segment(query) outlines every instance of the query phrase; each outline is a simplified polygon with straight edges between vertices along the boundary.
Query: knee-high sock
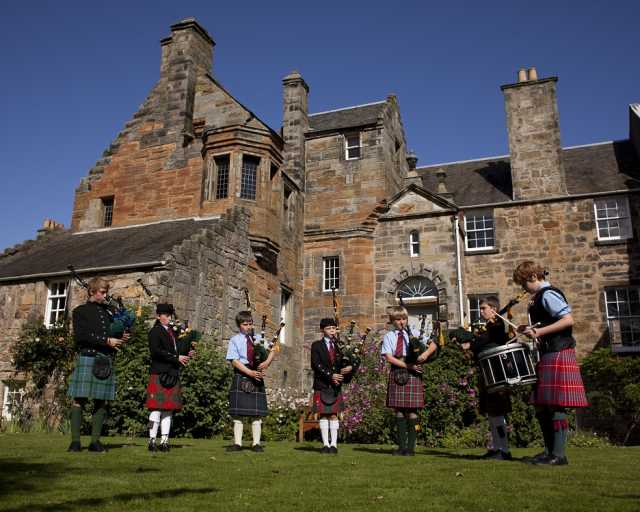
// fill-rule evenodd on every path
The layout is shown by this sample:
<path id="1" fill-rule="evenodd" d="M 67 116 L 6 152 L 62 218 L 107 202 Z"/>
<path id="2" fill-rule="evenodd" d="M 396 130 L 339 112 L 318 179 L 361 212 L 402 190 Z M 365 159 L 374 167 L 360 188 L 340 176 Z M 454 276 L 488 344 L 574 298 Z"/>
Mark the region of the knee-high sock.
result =
<path id="1" fill-rule="evenodd" d="M 407 447 L 407 419 L 403 416 L 396 417 L 397 427 L 397 442 L 400 450 L 405 450 Z"/>
<path id="2" fill-rule="evenodd" d="M 539 422 L 543 437 L 545 448 L 545 452 L 548 454 L 552 454 L 554 447 L 554 442 L 553 419 L 552 412 L 547 409 L 536 412 L 536 416 Z"/>
<path id="3" fill-rule="evenodd" d="M 329 438 L 329 422 L 328 418 L 324 417 L 323 417 L 319 419 L 319 426 L 321 434 L 322 441 L 324 446 L 328 446 L 330 445 Z"/>
<path id="4" fill-rule="evenodd" d="M 565 452 L 567 440 L 568 426 L 567 414 L 563 412 L 554 412 L 552 419 L 553 428 L 554 432 L 553 455 L 557 457 L 565 457 Z"/>
<path id="5" fill-rule="evenodd" d="M 330 444 L 331 447 L 337 447 L 338 439 L 339 424 L 339 420 L 335 419 L 337 420 L 330 420 L 329 424 L 330 434 L 331 439 Z"/>
<path id="6" fill-rule="evenodd" d="M 261 437 L 261 426 L 262 420 L 257 419 L 259 420 L 254 420 L 252 423 L 252 443 L 255 447 L 255 445 L 260 445 Z"/>
<path id="7" fill-rule="evenodd" d="M 406 445 L 407 450 L 412 452 L 415 450 L 417 434 L 416 431 L 417 418 L 411 418 L 411 417 L 407 419 L 407 447 Z"/>
<path id="8" fill-rule="evenodd" d="M 504 416 L 500 415 L 501 416 L 489 416 L 488 420 L 491 427 L 491 431 L 493 442 L 493 446 L 495 450 L 500 450 L 504 452 L 508 452 L 508 440 L 506 428 L 506 422 Z"/>
<path id="9" fill-rule="evenodd" d="M 233 420 L 234 443 L 235 444 L 241 446 L 242 444 L 243 429 L 243 425 L 242 421 L 238 420 Z"/>
<path id="10" fill-rule="evenodd" d="M 167 442 L 169 437 L 171 425 L 172 415 L 172 411 L 162 411 L 161 416 L 160 422 L 161 436 L 161 442 Z"/>
<path id="11" fill-rule="evenodd" d="M 160 424 L 160 420 L 161 414 L 159 410 L 155 410 L 150 412 L 149 417 L 149 437 L 154 440 L 157 436 L 157 435 Z"/>
<path id="12" fill-rule="evenodd" d="M 98 441 L 101 434 L 103 424 L 107 414 L 107 410 L 106 405 L 102 405 L 94 412 L 92 422 L 91 442 L 94 443 Z"/>
<path id="13" fill-rule="evenodd" d="M 80 406 L 72 405 L 70 416 L 72 442 L 80 442 L 80 437 L 82 417 L 82 407 Z"/>

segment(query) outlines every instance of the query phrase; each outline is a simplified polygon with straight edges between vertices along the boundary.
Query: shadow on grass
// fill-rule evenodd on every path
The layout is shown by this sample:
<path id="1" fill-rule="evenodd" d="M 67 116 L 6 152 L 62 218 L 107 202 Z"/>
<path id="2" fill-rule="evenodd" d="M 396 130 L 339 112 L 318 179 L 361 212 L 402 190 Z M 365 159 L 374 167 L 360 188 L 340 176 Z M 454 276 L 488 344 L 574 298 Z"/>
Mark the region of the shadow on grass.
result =
<path id="1" fill-rule="evenodd" d="M 126 443 L 115 443 L 103 442 L 104 446 L 109 450 L 115 450 L 123 448 L 142 448 L 146 449 L 147 445 L 146 444 Z M 170 443 L 170 447 L 173 451 L 173 449 L 181 449 L 187 447 L 191 447 L 195 445 L 191 444 L 176 444 Z"/>
<path id="2" fill-rule="evenodd" d="M 365 452 L 380 455 L 392 455 L 393 452 L 395 448 L 379 448 L 359 447 L 354 447 L 352 451 Z"/>
<path id="3" fill-rule="evenodd" d="M 308 446 L 298 446 L 293 449 L 297 451 L 312 452 L 320 453 L 320 451 L 322 447 Z"/>
<path id="4" fill-rule="evenodd" d="M 36 463 L 26 462 L 14 459 L 0 459 L 0 493 L 0 497 L 4 497 L 17 492 L 23 492 L 38 491 L 44 486 L 50 486 L 52 481 L 56 480 L 61 474 L 68 474 L 72 472 L 80 473 L 84 471 L 83 469 L 70 469 L 66 465 L 55 463 Z"/>
<path id="5" fill-rule="evenodd" d="M 99 498 L 84 498 L 43 505 L 31 504 L 4 510 L 7 512 L 48 512 L 86 510 L 113 502 L 120 502 L 124 507 L 127 502 L 134 500 L 144 500 L 160 498 L 173 498 L 190 494 L 207 494 L 219 491 L 215 488 L 210 487 L 206 488 L 180 488 L 161 491 L 142 493 L 122 493 Z"/>

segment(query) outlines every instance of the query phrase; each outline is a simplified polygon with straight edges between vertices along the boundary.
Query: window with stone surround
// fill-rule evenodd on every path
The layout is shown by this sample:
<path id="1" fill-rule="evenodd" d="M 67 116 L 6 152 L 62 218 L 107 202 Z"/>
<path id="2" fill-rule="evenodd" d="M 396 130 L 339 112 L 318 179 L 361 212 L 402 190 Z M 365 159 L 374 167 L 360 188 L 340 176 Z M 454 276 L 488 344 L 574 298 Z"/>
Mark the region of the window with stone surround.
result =
<path id="1" fill-rule="evenodd" d="M 257 173 L 260 160 L 258 157 L 247 155 L 243 155 L 242 160 L 241 182 L 240 193 L 240 198 L 254 200 L 256 199 L 257 181 Z"/>
<path id="2" fill-rule="evenodd" d="M 16 408 L 19 408 L 25 393 L 25 382 L 7 381 L 3 383 L 2 419 L 10 421 L 15 413 Z"/>
<path id="3" fill-rule="evenodd" d="M 615 352 L 640 352 L 640 287 L 617 287 L 613 288 L 609 288 L 604 291 L 607 319 L 612 350 Z"/>
<path id="4" fill-rule="evenodd" d="M 67 303 L 67 299 L 68 281 L 57 281 L 55 282 L 51 282 L 48 287 L 48 295 L 45 316 L 45 326 L 49 328 L 64 321 L 64 319 Z"/>
<path id="5" fill-rule="evenodd" d="M 293 307 L 292 295 L 290 291 L 283 288 L 281 291 L 281 306 L 280 311 L 281 321 L 285 323 L 285 325 L 280 332 L 280 343 L 285 346 L 289 340 L 289 332 L 291 331 L 292 319 L 292 305 Z"/>
<path id="6" fill-rule="evenodd" d="M 102 227 L 109 227 L 112 225 L 114 202 L 114 197 L 107 197 L 102 199 L 102 206 L 103 212 Z"/>
<path id="7" fill-rule="evenodd" d="M 355 133 L 345 134 L 345 156 L 346 160 L 353 160 L 361 158 L 361 136 L 360 132 Z"/>
<path id="8" fill-rule="evenodd" d="M 215 199 L 222 199 L 228 197 L 229 179 L 230 159 L 230 155 L 223 155 L 213 158 L 216 179 L 215 192 Z"/>
<path id="9" fill-rule="evenodd" d="M 467 297 L 468 302 L 469 320 L 469 325 L 478 324 L 484 324 L 485 322 L 482 318 L 480 314 L 480 303 L 483 299 L 487 297 L 492 296 L 498 297 L 498 293 L 486 293 L 484 294 L 472 294 Z"/>
<path id="10" fill-rule="evenodd" d="M 323 259 L 323 291 L 328 292 L 340 288 L 340 273 L 339 256 L 333 256 L 331 257 L 327 257 Z"/>
<path id="11" fill-rule="evenodd" d="M 594 200 L 594 208 L 596 223 L 597 239 L 601 241 L 624 240 L 632 238 L 632 230 L 628 199 L 625 195 L 614 197 L 602 198 Z"/>
<path id="12" fill-rule="evenodd" d="M 410 232 L 409 240 L 410 254 L 411 257 L 416 257 L 420 255 L 420 238 L 419 233 L 416 229 Z"/>
<path id="13" fill-rule="evenodd" d="M 477 251 L 493 249 L 495 246 L 495 231 L 493 213 L 491 210 L 477 210 L 465 213 L 465 246 L 467 251 Z"/>

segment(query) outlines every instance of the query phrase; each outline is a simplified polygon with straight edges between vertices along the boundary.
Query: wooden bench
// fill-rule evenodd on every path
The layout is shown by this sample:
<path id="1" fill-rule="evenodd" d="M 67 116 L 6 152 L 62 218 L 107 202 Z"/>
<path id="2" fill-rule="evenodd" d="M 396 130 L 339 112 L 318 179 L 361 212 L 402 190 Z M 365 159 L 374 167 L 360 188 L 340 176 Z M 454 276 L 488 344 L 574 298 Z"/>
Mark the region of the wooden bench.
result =
<path id="1" fill-rule="evenodd" d="M 297 441 L 300 442 L 304 441 L 304 434 L 308 431 L 315 429 L 319 429 L 319 424 L 317 414 L 313 412 L 311 407 L 307 405 L 302 411 L 300 415 L 299 422 L 299 428 L 297 437 Z"/>

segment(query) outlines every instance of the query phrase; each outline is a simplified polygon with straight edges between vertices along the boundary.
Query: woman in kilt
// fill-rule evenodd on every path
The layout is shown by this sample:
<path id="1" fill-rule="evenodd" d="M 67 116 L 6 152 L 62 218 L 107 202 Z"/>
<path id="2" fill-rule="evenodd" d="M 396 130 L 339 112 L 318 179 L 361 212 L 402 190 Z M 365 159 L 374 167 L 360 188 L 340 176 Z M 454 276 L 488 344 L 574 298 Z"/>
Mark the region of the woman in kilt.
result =
<path id="1" fill-rule="evenodd" d="M 436 344 L 429 344 L 424 352 L 418 356 L 416 364 L 407 364 L 404 360 L 406 356 L 409 342 L 409 336 L 407 330 L 408 316 L 406 308 L 397 306 L 390 309 L 389 321 L 394 328 L 385 334 L 382 345 L 382 354 L 391 365 L 387 391 L 386 405 L 394 410 L 396 415 L 398 447 L 392 454 L 396 455 L 413 456 L 415 451 L 416 435 L 417 411 L 424 407 L 424 393 L 422 379 L 422 365 L 437 349 Z M 417 336 L 419 333 L 411 333 Z M 425 345 L 428 340 L 424 339 Z"/>
<path id="2" fill-rule="evenodd" d="M 104 278 L 98 277 L 88 281 L 88 302 L 75 308 L 72 315 L 75 344 L 78 351 L 75 368 L 71 376 L 67 394 L 73 399 L 70 418 L 72 439 L 68 449 L 69 452 L 81 452 L 80 434 L 82 418 L 82 410 L 88 398 L 94 400 L 94 411 L 92 421 L 91 441 L 88 450 L 92 452 L 103 452 L 107 450 L 99 441 L 103 424 L 107 414 L 107 401 L 115 400 L 116 384 L 116 377 L 113 367 L 113 358 L 120 345 L 130 337 L 128 333 L 123 334 L 121 339 L 110 336 L 111 315 L 104 303 L 110 285 Z"/>
<path id="3" fill-rule="evenodd" d="M 150 375 L 147 390 L 146 407 L 151 411 L 149 415 L 149 438 L 148 449 L 153 452 L 157 450 L 164 452 L 169 451 L 169 436 L 173 411 L 182 409 L 182 397 L 179 377 L 180 369 L 190 361 L 190 346 L 181 346 L 180 341 L 176 339 L 170 323 L 171 317 L 174 313 L 173 304 L 158 304 L 156 308 L 157 319 L 148 336 L 151 361 Z M 161 443 L 157 446 L 156 441 L 159 426 L 161 431 Z"/>
<path id="4" fill-rule="evenodd" d="M 541 357 L 536 369 L 538 380 L 532 395 L 532 402 L 536 407 L 536 415 L 542 430 L 546 451 L 535 456 L 531 461 L 536 464 L 559 465 L 569 464 L 565 454 L 568 427 L 567 408 L 584 407 L 588 405 L 575 351 L 575 340 L 572 334 L 573 320 L 570 307 L 563 292 L 545 280 L 546 272 L 541 266 L 531 261 L 525 261 L 515 268 L 513 278 L 515 283 L 521 286 L 532 296 L 528 308 L 531 325 L 520 325 L 518 331 L 538 340 L 538 349 Z"/>
<path id="5" fill-rule="evenodd" d="M 275 351 L 271 350 L 266 360 L 260 363 L 256 369 L 254 358 L 253 319 L 250 311 L 240 311 L 236 316 L 236 323 L 240 332 L 230 339 L 226 358 L 231 364 L 234 370 L 233 378 L 229 394 L 229 413 L 233 420 L 234 444 L 226 449 L 233 452 L 242 450 L 243 422 L 244 418 L 250 418 L 252 426 L 252 451 L 257 452 L 264 452 L 264 448 L 260 445 L 262 418 L 268 414 L 265 386 L 263 381 L 265 372 L 275 356 Z M 260 339 L 259 335 L 255 335 L 256 341 Z"/>
<path id="6" fill-rule="evenodd" d="M 320 323 L 320 328 L 323 333 L 323 338 L 313 343 L 311 347 L 311 364 L 314 374 L 313 391 L 313 411 L 320 416 L 319 423 L 323 445 L 321 453 L 338 454 L 337 446 L 339 425 L 338 414 L 344 410 L 344 401 L 340 386 L 352 375 L 353 367 L 349 366 L 339 368 L 338 350 L 335 343 L 337 328 L 336 321 L 332 318 L 323 318 Z M 329 440 L 329 431 L 332 435 Z"/>

